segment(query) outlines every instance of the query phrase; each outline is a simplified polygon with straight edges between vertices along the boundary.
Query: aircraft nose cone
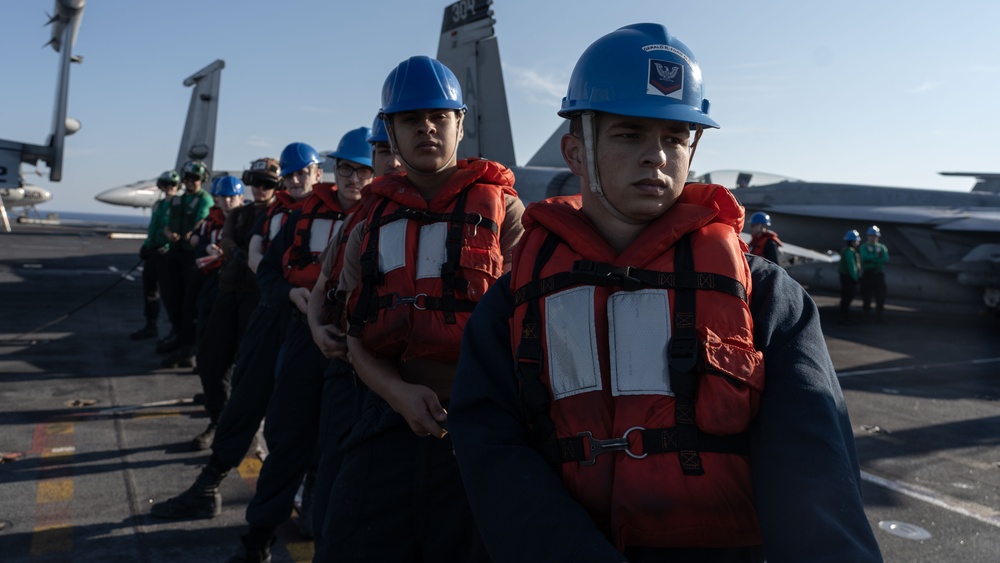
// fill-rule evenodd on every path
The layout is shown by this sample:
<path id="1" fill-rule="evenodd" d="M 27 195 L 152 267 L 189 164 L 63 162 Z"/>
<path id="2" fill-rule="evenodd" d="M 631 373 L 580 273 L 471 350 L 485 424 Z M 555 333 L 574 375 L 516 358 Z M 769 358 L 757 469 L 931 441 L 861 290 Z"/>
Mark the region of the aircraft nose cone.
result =
<path id="1" fill-rule="evenodd" d="M 113 188 L 99 193 L 95 197 L 96 200 L 104 203 L 115 205 L 131 205 L 131 191 L 123 188 Z"/>

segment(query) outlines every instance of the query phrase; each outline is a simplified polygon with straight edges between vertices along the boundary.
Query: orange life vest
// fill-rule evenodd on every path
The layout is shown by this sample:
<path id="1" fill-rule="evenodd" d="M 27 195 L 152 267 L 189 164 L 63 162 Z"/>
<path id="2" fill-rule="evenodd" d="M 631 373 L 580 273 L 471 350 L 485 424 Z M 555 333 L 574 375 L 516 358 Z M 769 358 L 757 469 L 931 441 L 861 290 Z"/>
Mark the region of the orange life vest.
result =
<path id="1" fill-rule="evenodd" d="M 429 202 L 401 175 L 382 176 L 370 185 L 371 197 L 366 208 L 361 245 L 360 283 L 349 299 L 350 325 L 348 334 L 361 339 L 369 351 L 378 356 L 411 359 L 420 358 L 453 363 L 457 361 L 463 329 L 470 313 L 489 287 L 501 276 L 504 267 L 499 231 L 504 222 L 507 195 L 516 196 L 513 173 L 506 167 L 487 160 L 467 159 L 458 162 L 458 169 Z"/>
<path id="2" fill-rule="evenodd" d="M 287 193 L 288 192 L 283 190 L 275 192 L 275 201 L 270 205 L 266 211 L 266 217 L 263 224 L 262 233 L 263 237 L 261 250 L 262 254 L 265 253 L 271 242 L 278 234 L 286 221 L 290 213 L 301 208 L 304 200 L 297 200 Z"/>
<path id="3" fill-rule="evenodd" d="M 324 301 L 321 307 L 320 319 L 323 324 L 335 324 L 341 329 L 346 331 L 347 325 L 344 303 L 338 299 L 335 294 L 344 261 L 346 246 L 351 233 L 364 217 L 364 213 L 352 212 L 348 217 L 340 234 L 336 239 L 337 247 L 335 258 L 324 286 Z M 363 197 L 369 193 L 365 189 L 362 193 Z M 358 207 L 364 207 L 364 203 L 359 203 Z"/>
<path id="4" fill-rule="evenodd" d="M 748 429 L 757 412 L 764 381 L 763 355 L 755 349 L 748 300 L 752 285 L 740 233 L 744 211 L 723 186 L 689 185 L 670 209 L 648 226 L 622 254 L 615 252 L 580 209 L 580 196 L 561 197 L 530 205 L 521 220 L 526 229 L 514 257 L 511 282 L 515 305 L 511 328 L 520 386 L 534 440 L 573 494 L 617 547 L 732 547 L 758 545 L 761 541 L 755 514 L 749 459 Z"/>
<path id="5" fill-rule="evenodd" d="M 749 253 L 759 256 L 764 256 L 764 251 L 768 242 L 773 241 L 778 246 L 783 245 L 775 232 L 767 230 L 762 232 L 759 236 L 753 236 L 748 246 Z"/>
<path id="6" fill-rule="evenodd" d="M 347 213 L 342 209 L 336 194 L 336 184 L 314 184 L 311 194 L 303 201 L 296 223 L 290 227 L 294 229 L 293 243 L 286 249 L 282 259 L 285 279 L 293 285 L 311 290 L 319 276 L 320 271 L 319 256 L 332 238 L 338 234 L 343 227 Z"/>
<path id="7" fill-rule="evenodd" d="M 206 252 L 206 254 L 196 259 L 196 265 L 203 273 L 207 274 L 213 272 L 221 267 L 223 262 L 223 255 L 209 255 L 205 249 L 210 245 L 217 245 L 222 237 L 222 233 L 225 221 L 225 216 L 220 207 L 212 207 L 209 211 L 208 215 L 198 226 L 197 233 L 199 238 L 198 245 L 199 250 Z"/>

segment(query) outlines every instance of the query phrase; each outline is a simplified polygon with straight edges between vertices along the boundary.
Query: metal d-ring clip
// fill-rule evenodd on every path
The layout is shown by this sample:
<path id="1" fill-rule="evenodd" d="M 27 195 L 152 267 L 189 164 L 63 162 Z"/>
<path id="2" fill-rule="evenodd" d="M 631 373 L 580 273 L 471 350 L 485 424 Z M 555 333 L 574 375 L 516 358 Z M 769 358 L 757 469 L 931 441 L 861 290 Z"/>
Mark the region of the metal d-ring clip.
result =
<path id="1" fill-rule="evenodd" d="M 649 453 L 644 453 L 640 455 L 634 453 L 629 449 L 628 444 L 628 437 L 629 433 L 635 430 L 642 432 L 646 428 L 639 426 L 633 426 L 627 430 L 623 435 L 622 439 L 626 441 L 626 447 L 625 451 L 627 455 L 635 459 L 642 459 L 646 457 Z"/>
<path id="2" fill-rule="evenodd" d="M 581 465 L 594 465 L 596 462 L 596 457 L 604 453 L 619 451 L 623 451 L 629 456 L 635 459 L 640 459 L 645 458 L 648 454 L 644 453 L 640 455 L 631 452 L 628 440 L 629 433 L 636 430 L 645 430 L 640 426 L 635 426 L 628 429 L 622 437 L 603 440 L 595 439 L 590 431 L 579 432 L 577 436 L 587 438 L 587 451 L 589 454 L 589 458 L 579 461 Z"/>

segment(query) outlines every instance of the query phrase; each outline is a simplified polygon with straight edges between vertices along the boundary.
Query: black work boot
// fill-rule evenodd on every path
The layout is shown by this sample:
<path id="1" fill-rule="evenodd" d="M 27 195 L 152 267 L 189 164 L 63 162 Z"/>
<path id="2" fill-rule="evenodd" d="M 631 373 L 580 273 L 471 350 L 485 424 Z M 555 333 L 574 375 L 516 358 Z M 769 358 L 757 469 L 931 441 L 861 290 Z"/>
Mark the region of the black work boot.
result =
<path id="1" fill-rule="evenodd" d="M 134 340 L 142 340 L 151 338 L 155 338 L 158 334 L 158 330 L 155 321 L 147 321 L 147 324 L 142 328 L 130 333 L 130 338 Z"/>
<path id="2" fill-rule="evenodd" d="M 168 357 L 161 361 L 161 368 L 191 368 L 195 366 L 195 355 L 193 346 L 180 346 Z"/>
<path id="3" fill-rule="evenodd" d="M 175 351 L 179 345 L 179 341 L 175 332 L 173 330 L 166 336 L 158 341 L 156 347 L 156 353 L 165 354 Z"/>
<path id="4" fill-rule="evenodd" d="M 221 471 L 211 465 L 206 465 L 192 486 L 181 494 L 162 502 L 154 504 L 150 512 L 151 516 L 166 519 L 185 519 L 212 518 L 221 514 L 221 496 L 219 492 L 219 486 L 229 471 Z"/>
<path id="5" fill-rule="evenodd" d="M 270 548 L 276 541 L 273 528 L 251 528 L 247 534 L 241 536 L 241 546 L 227 561 L 227 563 L 271 563 L 271 558 Z"/>
<path id="6" fill-rule="evenodd" d="M 209 449 L 214 439 L 217 422 L 215 421 L 211 421 L 205 430 L 196 436 L 191 443 L 192 449 L 196 451 L 203 451 Z"/>

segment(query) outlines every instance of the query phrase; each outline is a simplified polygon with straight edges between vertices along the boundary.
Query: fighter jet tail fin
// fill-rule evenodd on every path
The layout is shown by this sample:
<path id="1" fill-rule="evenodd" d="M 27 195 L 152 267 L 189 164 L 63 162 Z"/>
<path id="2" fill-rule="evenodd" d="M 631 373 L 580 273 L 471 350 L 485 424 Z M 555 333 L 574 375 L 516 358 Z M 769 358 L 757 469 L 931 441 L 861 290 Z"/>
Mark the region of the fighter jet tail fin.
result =
<path id="1" fill-rule="evenodd" d="M 50 166 L 49 179 L 54 182 L 61 181 L 65 138 L 80 128 L 79 122 L 67 116 L 68 98 L 71 62 L 83 60 L 72 55 L 72 49 L 75 43 L 85 5 L 85 0 L 55 0 L 55 14 L 51 16 L 47 25 L 52 25 L 52 37 L 48 45 L 61 54 L 53 119 L 52 132 L 48 141 L 48 155 L 42 159 Z"/>
<path id="2" fill-rule="evenodd" d="M 183 85 L 187 87 L 194 86 L 192 93 L 176 163 L 176 170 L 180 170 L 184 163 L 189 160 L 202 160 L 211 171 L 214 157 L 214 147 L 219 99 L 221 71 L 225 66 L 225 61 L 218 59 L 184 80 Z"/>
<path id="3" fill-rule="evenodd" d="M 941 175 L 948 176 L 974 177 L 977 181 L 972 190 L 974 192 L 983 192 L 987 193 L 1000 194 L 1000 173 L 984 173 L 962 172 L 940 172 Z"/>
<path id="4" fill-rule="evenodd" d="M 460 81 L 468 111 L 465 118 L 465 134 L 458 150 L 458 158 L 481 157 L 500 162 L 508 166 L 516 165 L 511 129 L 497 40 L 494 31 L 493 11 L 489 8 L 494 0 L 458 0 L 445 8 L 437 59 L 454 72 Z"/>
<path id="5" fill-rule="evenodd" d="M 569 132 L 569 120 L 564 120 L 548 139 L 528 162 L 526 166 L 533 167 L 546 167 L 563 168 L 567 166 L 561 151 L 561 138 Z"/>

